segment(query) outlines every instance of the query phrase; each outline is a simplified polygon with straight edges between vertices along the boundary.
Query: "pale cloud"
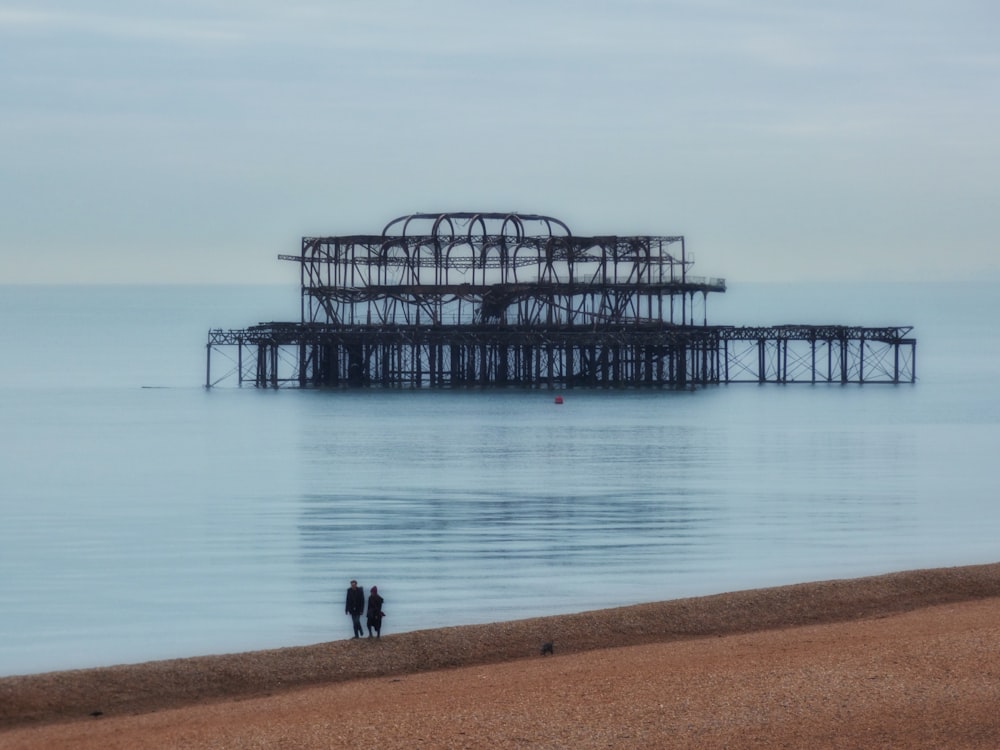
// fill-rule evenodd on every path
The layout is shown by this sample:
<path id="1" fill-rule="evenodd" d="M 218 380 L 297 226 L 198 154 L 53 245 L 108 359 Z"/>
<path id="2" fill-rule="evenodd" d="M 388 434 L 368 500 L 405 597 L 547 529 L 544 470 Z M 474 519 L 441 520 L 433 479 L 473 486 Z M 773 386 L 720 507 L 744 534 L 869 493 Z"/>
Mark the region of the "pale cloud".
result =
<path id="1" fill-rule="evenodd" d="M 974 275 L 996 251 L 988 221 L 1000 199 L 994 176 L 1000 163 L 1000 71 L 993 37 L 998 11 L 977 2 L 863 2 L 688 0 L 407 1 L 358 3 L 179 0 L 133 4 L 39 0 L 38 4 L 0 7 L 0 54 L 13 61 L 0 83 L 0 137 L 7 147 L 0 196 L 9 213 L 0 227 L 0 280 L 70 278 L 142 280 L 146 254 L 180 278 L 265 280 L 279 271 L 273 258 L 304 234 L 374 232 L 393 216 L 419 210 L 519 210 L 557 215 L 578 232 L 688 234 L 706 274 L 742 278 L 771 275 L 829 278 L 828 256 L 858 257 L 858 266 L 838 264 L 836 274 L 893 270 L 905 256 L 908 274 L 940 274 L 933 254 L 963 227 L 948 273 Z"/>
<path id="2" fill-rule="evenodd" d="M 100 12 L 41 11 L 8 8 L 0 10 L 0 31 L 55 32 L 63 35 L 76 34 L 92 37 L 103 37 L 141 42 L 151 40 L 187 43 L 213 43 L 241 41 L 243 35 L 230 28 L 230 24 L 214 21 L 174 19 L 167 17 L 146 17 L 134 14 L 104 14 Z"/>
<path id="3" fill-rule="evenodd" d="M 67 13 L 43 11 L 32 9 L 11 8 L 0 8 L 0 27 L 15 28 L 66 25 L 73 15 Z"/>

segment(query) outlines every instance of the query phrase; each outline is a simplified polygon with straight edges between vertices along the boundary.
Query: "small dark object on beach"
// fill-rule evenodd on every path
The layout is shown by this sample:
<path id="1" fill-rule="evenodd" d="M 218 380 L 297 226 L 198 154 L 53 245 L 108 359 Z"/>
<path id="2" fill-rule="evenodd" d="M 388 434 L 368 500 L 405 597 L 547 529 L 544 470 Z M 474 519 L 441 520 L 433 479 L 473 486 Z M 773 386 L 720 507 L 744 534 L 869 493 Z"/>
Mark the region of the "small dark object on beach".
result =
<path id="1" fill-rule="evenodd" d="M 95 718 L 99 717 L 103 715 L 103 711 L 99 710 L 95 710 L 91 712 L 90 712 L 89 716 Z"/>
<path id="2" fill-rule="evenodd" d="M 546 655 L 550 654 L 554 655 L 553 642 L 547 642 L 543 643 L 540 649 L 540 655 Z"/>

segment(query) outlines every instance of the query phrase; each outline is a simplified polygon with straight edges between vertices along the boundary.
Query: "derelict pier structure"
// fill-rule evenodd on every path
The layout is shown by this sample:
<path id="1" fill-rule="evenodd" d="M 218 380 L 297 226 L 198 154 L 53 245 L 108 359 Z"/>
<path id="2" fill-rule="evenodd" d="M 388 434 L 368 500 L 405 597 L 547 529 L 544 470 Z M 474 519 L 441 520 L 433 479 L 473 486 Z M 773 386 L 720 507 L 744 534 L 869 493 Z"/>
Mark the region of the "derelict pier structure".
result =
<path id="1" fill-rule="evenodd" d="M 688 387 L 741 382 L 914 383 L 916 344 L 909 327 L 872 328 L 841 325 L 754 327 L 708 325 L 708 294 L 726 291 L 725 280 L 693 276 L 683 236 L 574 236 L 563 222 L 548 216 L 511 213 L 420 213 L 393 219 L 380 234 L 302 238 L 300 254 L 278 256 L 301 265 L 301 320 L 265 323 L 239 330 L 210 329 L 207 342 L 206 387 L 228 382 L 265 387 L 506 387 L 551 388 Z M 213 373 L 213 356 L 226 362 L 225 373 Z"/>

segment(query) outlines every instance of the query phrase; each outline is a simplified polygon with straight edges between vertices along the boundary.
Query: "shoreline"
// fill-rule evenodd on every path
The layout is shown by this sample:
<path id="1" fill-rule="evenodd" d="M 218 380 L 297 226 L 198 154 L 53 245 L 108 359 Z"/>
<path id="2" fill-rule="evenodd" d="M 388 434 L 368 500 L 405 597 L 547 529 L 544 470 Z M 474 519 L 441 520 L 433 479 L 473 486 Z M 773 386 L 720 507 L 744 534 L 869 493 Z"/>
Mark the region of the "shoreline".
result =
<path id="1" fill-rule="evenodd" d="M 373 678 L 397 677 L 441 670 L 538 658 L 540 644 L 553 641 L 557 657 L 605 649 L 660 644 L 889 617 L 930 607 L 1000 597 L 1000 563 L 911 571 L 854 579 L 842 579 L 735 592 L 557 616 L 391 634 L 374 641 L 346 639 L 308 646 L 0 678 L 0 746 L 6 730 L 64 722 L 93 721 L 93 714 L 105 719 L 221 702 L 284 694 L 294 690 Z"/>

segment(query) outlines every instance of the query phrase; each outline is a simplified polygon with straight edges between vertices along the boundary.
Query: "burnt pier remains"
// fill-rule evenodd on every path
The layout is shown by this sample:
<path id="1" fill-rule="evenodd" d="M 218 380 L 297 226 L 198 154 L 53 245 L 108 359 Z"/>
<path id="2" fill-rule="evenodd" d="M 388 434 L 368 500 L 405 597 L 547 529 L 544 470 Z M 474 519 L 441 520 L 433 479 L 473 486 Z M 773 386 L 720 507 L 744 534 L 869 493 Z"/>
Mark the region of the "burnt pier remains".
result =
<path id="1" fill-rule="evenodd" d="M 379 234 L 302 238 L 300 255 L 279 255 L 280 259 L 301 264 L 301 320 L 265 323 L 238 330 L 210 329 L 207 342 L 206 387 L 233 381 L 258 387 L 523 387 L 548 389 L 646 387 L 685 388 L 724 383 L 914 383 L 916 346 L 909 326 L 786 325 L 770 327 L 708 325 L 708 294 L 727 290 L 723 279 L 694 276 L 683 236 L 574 236 L 564 222 L 548 216 L 512 213 L 418 213 L 391 220 Z M 227 364 L 223 375 L 213 374 L 213 355 Z"/>

